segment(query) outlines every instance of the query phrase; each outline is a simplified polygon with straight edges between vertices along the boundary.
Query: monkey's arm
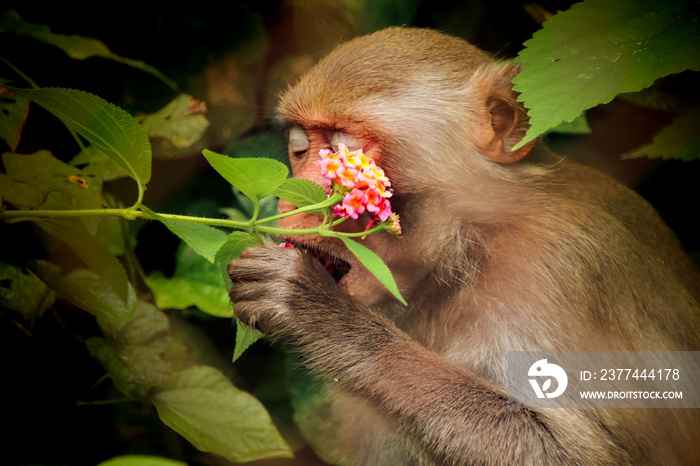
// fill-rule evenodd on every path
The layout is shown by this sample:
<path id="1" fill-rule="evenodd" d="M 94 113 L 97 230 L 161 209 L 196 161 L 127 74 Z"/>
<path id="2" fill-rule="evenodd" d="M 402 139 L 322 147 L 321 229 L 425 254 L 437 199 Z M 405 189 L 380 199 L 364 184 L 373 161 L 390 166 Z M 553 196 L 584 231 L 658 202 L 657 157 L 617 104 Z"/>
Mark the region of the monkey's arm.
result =
<path id="1" fill-rule="evenodd" d="M 389 319 L 370 309 L 352 302 L 316 260 L 297 249 L 257 248 L 246 250 L 241 259 L 230 264 L 229 272 L 234 284 L 231 294 L 236 316 L 271 336 L 295 346 L 314 370 L 330 379 L 337 379 L 339 385 L 350 392 L 370 400 L 397 423 L 403 434 L 415 443 L 420 450 L 438 464 L 556 464 L 622 464 L 624 459 L 610 457 L 610 446 L 603 444 L 605 433 L 565 410 L 553 410 L 547 414 L 523 408 L 509 408 L 505 390 L 428 350 L 403 333 Z"/>

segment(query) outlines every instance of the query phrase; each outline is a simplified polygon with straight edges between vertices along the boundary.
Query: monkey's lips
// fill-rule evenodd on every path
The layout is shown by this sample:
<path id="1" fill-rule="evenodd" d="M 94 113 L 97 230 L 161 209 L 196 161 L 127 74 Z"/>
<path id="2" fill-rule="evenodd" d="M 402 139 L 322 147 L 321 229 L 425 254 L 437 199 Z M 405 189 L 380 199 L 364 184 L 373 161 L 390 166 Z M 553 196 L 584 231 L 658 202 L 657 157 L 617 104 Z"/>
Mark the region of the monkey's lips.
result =
<path id="1" fill-rule="evenodd" d="M 309 254 L 322 265 L 327 272 L 333 277 L 336 283 L 337 283 L 349 272 L 351 267 L 350 264 L 336 256 L 315 246 L 295 244 L 295 247 Z"/>

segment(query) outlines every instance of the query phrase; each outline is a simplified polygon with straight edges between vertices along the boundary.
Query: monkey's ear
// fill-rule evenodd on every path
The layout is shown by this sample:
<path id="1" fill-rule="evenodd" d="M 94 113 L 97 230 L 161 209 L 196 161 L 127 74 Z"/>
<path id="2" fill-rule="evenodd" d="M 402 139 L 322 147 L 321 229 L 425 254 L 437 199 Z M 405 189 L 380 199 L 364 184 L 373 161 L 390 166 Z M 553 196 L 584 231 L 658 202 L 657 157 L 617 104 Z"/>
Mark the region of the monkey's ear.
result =
<path id="1" fill-rule="evenodd" d="M 534 140 L 514 151 L 510 149 L 523 138 L 528 128 L 527 113 L 512 90 L 511 80 L 520 70 L 516 67 L 511 66 L 496 75 L 497 79 L 487 91 L 486 106 L 490 120 L 490 128 L 486 131 L 487 139 L 483 141 L 485 148 L 484 154 L 498 163 L 512 163 L 520 160 L 530 152 L 535 144 Z"/>

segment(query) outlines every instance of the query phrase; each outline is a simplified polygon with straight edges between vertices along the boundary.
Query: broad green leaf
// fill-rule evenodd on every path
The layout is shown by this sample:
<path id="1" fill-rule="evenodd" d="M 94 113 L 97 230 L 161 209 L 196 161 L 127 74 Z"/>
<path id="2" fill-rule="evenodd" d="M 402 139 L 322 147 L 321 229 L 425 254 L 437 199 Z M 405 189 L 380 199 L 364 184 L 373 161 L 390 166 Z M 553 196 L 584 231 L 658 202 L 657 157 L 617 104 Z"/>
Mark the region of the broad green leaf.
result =
<path id="1" fill-rule="evenodd" d="M 219 266 L 219 270 L 224 280 L 225 285 L 228 290 L 233 285 L 228 275 L 228 266 L 231 261 L 238 258 L 245 249 L 263 244 L 258 238 L 248 233 L 235 231 L 228 236 L 216 255 L 216 262 Z"/>
<path id="2" fill-rule="evenodd" d="M 233 357 L 232 358 L 232 362 L 234 362 L 254 343 L 263 337 L 265 335 L 256 329 L 251 328 L 239 319 L 236 319 L 236 339 Z"/>
<path id="3" fill-rule="evenodd" d="M 119 260 L 115 257 L 103 238 L 91 235 L 82 223 L 69 218 L 47 218 L 35 223 L 39 227 L 51 235 L 61 240 L 91 269 L 99 276 L 104 285 L 110 289 L 123 303 L 128 305 L 129 285 L 125 270 Z"/>
<path id="4" fill-rule="evenodd" d="M 6 174 L 0 173 L 0 189 L 4 200 L 20 208 L 40 208 L 47 200 L 49 193 L 56 192 L 61 193 L 67 202 L 63 209 L 94 209 L 102 207 L 100 200 L 102 186 L 101 179 L 86 174 L 76 167 L 66 164 L 55 157 L 50 152 L 42 150 L 32 154 L 3 153 L 2 160 Z"/>
<path id="5" fill-rule="evenodd" d="M 35 38 L 57 47 L 62 50 L 70 57 L 77 60 L 84 60 L 91 57 L 102 57 L 139 69 L 152 75 L 159 79 L 174 90 L 178 86 L 157 69 L 141 61 L 123 57 L 113 53 L 102 41 L 77 35 L 66 35 L 52 33 L 49 27 L 24 21 L 16 11 L 6 11 L 0 18 L 0 32 L 6 32 Z"/>
<path id="6" fill-rule="evenodd" d="M 162 421 L 182 435 L 199 450 L 215 453 L 231 461 L 238 462 L 252 461 L 265 458 L 284 457 L 292 457 L 291 451 L 279 434 L 262 404 L 251 395 L 234 387 L 222 373 L 212 367 L 206 366 L 195 366 L 175 374 L 157 387 L 151 398 Z"/>
<path id="7" fill-rule="evenodd" d="M 89 269 L 79 268 L 73 270 L 65 276 L 61 276 L 59 269 L 44 261 L 38 261 L 30 267 L 34 273 L 57 295 L 84 310 L 107 322 L 118 325 L 127 321 L 133 317 L 136 310 L 137 302 L 133 288 L 128 284 L 128 300 L 126 305 L 108 284 L 93 271 Z"/>
<path id="8" fill-rule="evenodd" d="M 569 122 L 563 122 L 559 124 L 555 127 L 546 132 L 552 132 L 568 134 L 587 134 L 591 133 L 591 129 L 587 121 L 585 113 L 584 113 Z"/>
<path id="9" fill-rule="evenodd" d="M 191 277 L 179 277 L 167 278 L 159 272 L 152 273 L 146 280 L 154 295 L 157 306 L 163 309 L 186 309 L 193 306 L 210 315 L 221 317 L 232 317 L 233 313 L 227 291 L 224 287 L 221 276 L 217 270 L 211 278 L 217 280 L 219 284 L 214 284 Z"/>
<path id="10" fill-rule="evenodd" d="M 143 455 L 125 455 L 121 456 L 118 456 L 102 462 L 96 466 L 187 466 L 187 464 L 182 462 L 162 457 Z"/>
<path id="11" fill-rule="evenodd" d="M 224 285 L 223 277 L 219 271 L 218 265 L 212 263 L 197 253 L 183 241 L 176 254 L 176 265 L 175 272 L 172 278 L 166 278 L 161 272 L 155 272 L 148 276 L 146 280 L 154 295 L 158 307 L 162 309 L 186 309 L 191 306 L 195 306 L 203 312 L 218 317 L 232 317 L 233 313 L 227 289 Z"/>
<path id="12" fill-rule="evenodd" d="M 99 175 L 103 181 L 110 181 L 123 178 L 130 176 L 125 170 L 112 159 L 107 156 L 93 145 L 87 147 L 70 160 L 69 164 L 75 166 L 85 165 L 82 171 L 86 174 Z"/>
<path id="13" fill-rule="evenodd" d="M 33 154 L 4 153 L 2 159 L 6 174 L 0 173 L 0 190 L 3 200 L 18 208 L 31 209 L 48 209 L 69 210 L 98 209 L 102 207 L 102 180 L 98 177 L 91 176 L 72 166 L 64 163 L 56 158 L 49 151 L 40 151 Z M 81 217 L 80 221 L 86 226 L 91 234 L 95 234 L 100 223 L 101 219 L 97 217 Z"/>
<path id="14" fill-rule="evenodd" d="M 185 220 L 169 219 L 159 216 L 155 217 L 164 224 L 168 229 L 179 237 L 189 245 L 192 249 L 212 263 L 216 261 L 216 254 L 226 240 L 226 233 L 214 227 L 208 225 L 190 222 Z"/>
<path id="15" fill-rule="evenodd" d="M 16 92 L 43 107 L 61 120 L 69 128 L 77 132 L 98 149 L 113 160 L 122 168 L 144 189 L 151 176 L 151 147 L 146 133 L 133 117 L 118 107 L 94 95 L 79 90 L 58 88 L 26 89 L 11 88 Z"/>
<path id="16" fill-rule="evenodd" d="M 97 337 L 88 339 L 86 343 L 91 354 L 109 373 L 116 387 L 125 395 L 136 398 L 145 398 L 154 386 L 168 379 L 173 373 L 187 366 L 185 346 L 172 336 L 168 318 L 150 303 L 138 301 L 135 316 L 126 322 L 116 325 L 102 320 L 98 321 L 106 338 Z"/>
<path id="17" fill-rule="evenodd" d="M 251 135 L 235 142 L 230 148 L 226 150 L 226 154 L 236 158 L 256 158 L 263 154 L 284 164 L 288 163 L 287 141 L 285 135 L 280 132 L 263 131 Z"/>
<path id="18" fill-rule="evenodd" d="M 266 158 L 233 158 L 205 150 L 203 154 L 213 168 L 231 184 L 237 188 L 245 195 L 252 199 L 260 199 L 269 195 L 284 182 L 288 174 L 288 170 L 285 165 L 275 160 Z"/>
<path id="19" fill-rule="evenodd" d="M 0 138 L 9 146 L 12 151 L 16 150 L 20 140 L 22 130 L 28 114 L 29 107 L 29 103 L 28 99 L 16 95 L 0 84 Z"/>
<path id="20" fill-rule="evenodd" d="M 209 122 L 205 116 L 206 106 L 203 102 L 185 94 L 181 94 L 156 113 L 147 115 L 140 120 L 144 129 L 149 136 L 162 138 L 168 141 L 176 148 L 186 148 L 195 144 L 203 135 L 209 126 Z"/>
<path id="21" fill-rule="evenodd" d="M 401 295 L 389 269 L 379 256 L 362 244 L 347 237 L 339 236 L 348 248 L 362 263 L 403 305 L 407 305 L 406 301 Z"/>
<path id="22" fill-rule="evenodd" d="M 288 178 L 278 187 L 273 192 L 274 195 L 290 202 L 298 208 L 304 207 L 322 202 L 326 200 L 328 196 L 322 187 L 310 180 L 299 178 Z M 317 211 L 310 211 L 310 213 L 322 213 L 327 209 L 320 209 Z"/>
<path id="23" fill-rule="evenodd" d="M 638 91 L 651 85 L 657 78 L 687 70 L 700 70 L 700 41 L 699 12 L 694 2 L 671 2 L 663 0 L 587 0 L 553 16 L 528 42 L 515 61 L 525 68 L 513 81 L 520 100 L 529 109 L 530 127 L 525 137 L 516 147 L 521 146 L 561 122 L 570 121 L 587 109 L 611 101 L 618 93 Z"/>
<path id="24" fill-rule="evenodd" d="M 20 312 L 27 322 L 33 322 L 45 312 L 55 301 L 56 294 L 39 278 L 30 270 L 0 260 L 0 306 Z"/>
<path id="25" fill-rule="evenodd" d="M 217 262 L 221 274 L 224 279 L 226 289 L 230 289 L 233 285 L 231 280 L 228 275 L 228 265 L 235 259 L 240 258 L 241 254 L 245 249 L 263 244 L 256 237 L 250 234 L 242 232 L 233 232 L 228 237 L 225 244 L 221 248 L 217 254 Z M 237 319 L 236 344 L 234 351 L 233 361 L 237 360 L 250 345 L 262 337 L 262 333 L 245 325 Z M 235 309 L 235 302 L 233 304 Z"/>
<path id="26" fill-rule="evenodd" d="M 639 148 L 623 156 L 626 158 L 636 158 L 646 156 L 652 158 L 675 159 L 685 161 L 696 160 L 700 158 L 700 133 L 697 128 L 700 128 L 700 106 L 683 113 L 679 116 L 668 126 L 662 129 L 654 138 L 651 144 Z"/>

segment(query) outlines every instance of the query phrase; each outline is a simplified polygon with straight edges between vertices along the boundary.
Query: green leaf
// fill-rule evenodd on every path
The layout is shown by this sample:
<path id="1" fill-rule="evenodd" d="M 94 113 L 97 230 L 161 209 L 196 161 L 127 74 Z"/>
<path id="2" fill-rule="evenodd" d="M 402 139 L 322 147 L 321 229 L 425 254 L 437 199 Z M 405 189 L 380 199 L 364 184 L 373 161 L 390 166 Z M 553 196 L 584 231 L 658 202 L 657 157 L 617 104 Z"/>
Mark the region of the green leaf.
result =
<path id="1" fill-rule="evenodd" d="M 48 26 L 35 24 L 24 21 L 16 11 L 6 11 L 0 18 L 0 32 L 8 32 L 35 38 L 57 47 L 64 51 L 67 55 L 74 59 L 81 60 L 92 57 L 102 57 L 139 69 L 152 75 L 159 79 L 174 90 L 178 86 L 157 69 L 141 61 L 126 58 L 113 53 L 104 43 L 96 39 L 75 35 L 53 34 Z"/>
<path id="2" fill-rule="evenodd" d="M 623 156 L 625 158 L 636 158 L 646 156 L 652 158 L 675 159 L 684 161 L 688 161 L 700 159 L 700 134 L 697 129 L 700 128 L 700 106 L 683 113 L 674 120 L 671 125 L 665 127 L 655 136 L 651 144 L 639 148 Z"/>
<path id="3" fill-rule="evenodd" d="M 188 244 L 192 249 L 212 263 L 216 261 L 216 254 L 226 240 L 226 233 L 219 229 L 208 225 L 182 220 L 165 218 L 159 215 L 149 211 L 149 214 L 153 216 L 162 223 L 173 233 Z"/>
<path id="4" fill-rule="evenodd" d="M 118 107 L 94 95 L 79 90 L 56 88 L 32 89 L 22 89 L 12 88 L 12 90 L 40 105 L 60 119 L 69 128 L 77 132 L 98 149 L 113 160 L 123 169 L 144 189 L 151 176 L 151 147 L 146 133 L 133 117 Z"/>
<path id="5" fill-rule="evenodd" d="M 285 165 L 275 160 L 266 158 L 235 158 L 229 157 L 206 150 L 202 152 L 213 168 L 231 184 L 240 190 L 243 194 L 252 199 L 260 199 L 269 195 L 284 182 L 288 174 L 288 170 Z"/>
<path id="6" fill-rule="evenodd" d="M 132 287 L 128 284 L 128 299 L 126 305 L 107 282 L 90 269 L 78 268 L 73 270 L 65 276 L 61 276 L 59 268 L 43 261 L 38 261 L 30 266 L 32 271 L 52 290 L 59 296 L 86 311 L 107 322 L 118 325 L 129 320 L 134 316 L 137 304 L 136 296 Z"/>
<path id="7" fill-rule="evenodd" d="M 0 189 L 4 200 L 20 208 L 40 208 L 47 200 L 48 194 L 54 192 L 61 193 L 66 202 L 62 209 L 94 209 L 102 207 L 100 199 L 102 188 L 101 179 L 90 176 L 74 166 L 66 164 L 55 157 L 50 152 L 42 150 L 32 154 L 3 153 L 2 160 L 6 174 L 0 173 Z"/>
<path id="8" fill-rule="evenodd" d="M 232 233 L 227 237 L 225 242 L 216 254 L 216 263 L 218 264 L 220 273 L 224 279 L 225 286 L 228 290 L 232 286 L 232 282 L 228 275 L 228 266 L 231 261 L 235 259 L 240 258 L 241 254 L 245 249 L 263 244 L 257 237 L 248 233 L 236 231 Z"/>
<path id="9" fill-rule="evenodd" d="M 125 170 L 112 159 L 107 156 L 93 145 L 87 147 L 70 160 L 69 164 L 74 166 L 85 165 L 82 171 L 86 174 L 99 175 L 103 181 L 110 181 L 123 178 L 130 176 Z"/>
<path id="10" fill-rule="evenodd" d="M 191 306 L 195 306 L 203 312 L 215 316 L 229 318 L 233 316 L 232 308 L 226 287 L 217 265 L 213 264 L 204 258 L 183 242 L 176 253 L 176 268 L 173 277 L 169 279 L 159 272 L 149 275 L 146 280 L 154 294 L 157 306 L 163 309 L 185 309 Z"/>
<path id="11" fill-rule="evenodd" d="M 298 178 L 288 178 L 278 187 L 273 192 L 274 195 L 290 202 L 298 208 L 304 207 L 322 202 L 326 200 L 328 196 L 321 186 L 314 182 L 306 179 Z M 309 213 L 323 213 L 327 209 L 320 209 L 317 211 L 309 211 Z"/>
<path id="12" fill-rule="evenodd" d="M 356 241 L 344 236 L 338 236 L 345 244 L 348 248 L 362 263 L 403 305 L 407 305 L 406 301 L 401 295 L 389 269 L 379 256 L 363 245 Z"/>
<path id="13" fill-rule="evenodd" d="M 203 135 L 209 126 L 209 122 L 204 115 L 206 108 L 205 103 L 185 94 L 181 94 L 156 113 L 147 115 L 141 119 L 141 124 L 148 135 L 152 137 L 159 137 L 168 141 L 178 148 L 186 148 L 195 144 Z"/>
<path id="14" fill-rule="evenodd" d="M 556 14 L 528 41 L 515 61 L 525 68 L 513 81 L 520 100 L 529 110 L 530 128 L 516 149 L 559 123 L 570 121 L 587 109 L 602 103 L 608 102 L 621 92 L 634 92 L 650 86 L 658 78 L 689 69 L 700 70 L 700 32 L 698 12 L 694 2 L 671 2 L 663 0 L 623 0 L 611 2 L 606 0 L 588 0 L 573 5 L 569 10 Z"/>
<path id="15" fill-rule="evenodd" d="M 236 158 L 256 158 L 263 154 L 267 157 L 272 158 L 284 164 L 288 164 L 287 140 L 285 135 L 280 132 L 263 131 L 251 135 L 235 142 L 230 148 L 226 150 L 226 154 Z"/>
<path id="16" fill-rule="evenodd" d="M 29 103 L 28 99 L 16 95 L 0 84 L 0 139 L 6 142 L 12 151 L 16 150 L 21 137 L 21 133 L 29 111 Z"/>
<path id="17" fill-rule="evenodd" d="M 96 466 L 187 466 L 187 464 L 179 461 L 161 457 L 144 455 L 125 455 L 121 456 L 118 456 L 102 462 Z"/>
<path id="18" fill-rule="evenodd" d="M 56 294 L 39 278 L 30 270 L 6 262 L 0 261 L 0 306 L 20 312 L 26 321 L 32 323 L 46 311 L 55 301 Z"/>
<path id="19" fill-rule="evenodd" d="M 251 328 L 239 319 L 236 319 L 236 340 L 234 352 L 232 359 L 233 363 L 254 343 L 264 336 L 264 334 L 256 329 Z"/>
<path id="20" fill-rule="evenodd" d="M 230 289 L 233 285 L 228 275 L 228 266 L 231 261 L 240 258 L 241 254 L 245 249 L 263 244 L 256 236 L 242 232 L 233 232 L 228 237 L 226 241 L 217 254 L 217 262 L 221 275 L 224 279 L 226 289 Z M 251 344 L 261 338 L 264 334 L 254 329 L 252 329 L 236 319 L 237 324 L 236 339 L 236 345 L 234 350 L 233 361 L 237 360 Z"/>
<path id="21" fill-rule="evenodd" d="M 91 269 L 98 275 L 104 284 L 116 294 L 122 303 L 128 304 L 129 285 L 125 270 L 120 262 L 113 254 L 108 244 L 105 243 L 105 239 L 91 235 L 82 223 L 69 218 L 48 218 L 35 222 L 39 227 L 51 235 L 61 240 Z"/>
<path id="22" fill-rule="evenodd" d="M 107 338 L 94 337 L 87 340 L 87 346 L 91 354 L 109 373 L 117 389 L 125 395 L 135 398 L 146 398 L 154 386 L 165 381 L 186 362 L 183 357 L 187 351 L 184 345 L 172 337 L 168 317 L 148 302 L 139 301 L 134 317 L 127 322 L 116 325 L 100 320 L 100 327 Z"/>
<path id="23" fill-rule="evenodd" d="M 157 387 L 151 399 L 157 410 L 162 421 L 186 438 L 198 449 L 202 451 L 215 453 L 231 461 L 238 462 L 252 461 L 265 458 L 292 457 L 291 451 L 279 434 L 262 404 L 251 395 L 236 388 L 230 382 L 220 371 L 208 366 L 195 366 L 175 374 Z"/>
<path id="24" fill-rule="evenodd" d="M 207 314 L 218 317 L 233 317 L 233 310 L 219 273 L 214 273 L 220 284 L 214 285 L 187 277 L 178 277 L 168 278 L 159 272 L 154 272 L 148 276 L 146 280 L 147 284 L 154 294 L 156 305 L 163 309 L 185 309 L 194 306 Z"/>
<path id="25" fill-rule="evenodd" d="M 585 113 L 584 113 L 569 122 L 563 122 L 559 124 L 555 127 L 548 130 L 547 132 L 552 132 L 568 134 L 587 134 L 591 133 L 591 129 L 587 121 Z"/>

